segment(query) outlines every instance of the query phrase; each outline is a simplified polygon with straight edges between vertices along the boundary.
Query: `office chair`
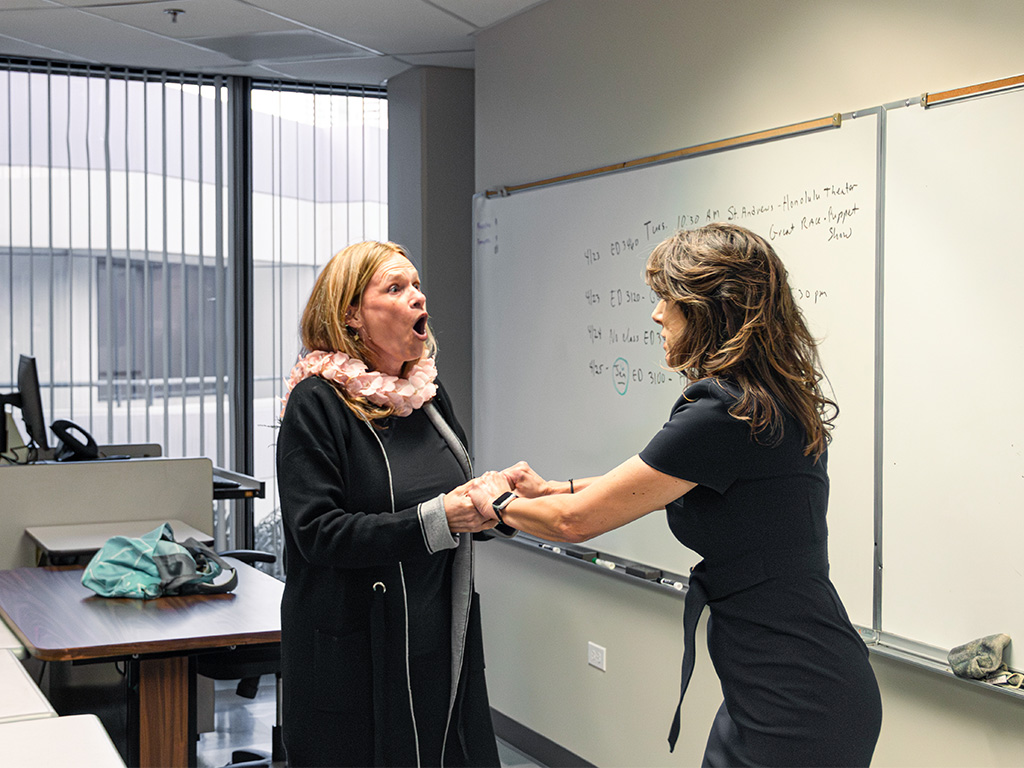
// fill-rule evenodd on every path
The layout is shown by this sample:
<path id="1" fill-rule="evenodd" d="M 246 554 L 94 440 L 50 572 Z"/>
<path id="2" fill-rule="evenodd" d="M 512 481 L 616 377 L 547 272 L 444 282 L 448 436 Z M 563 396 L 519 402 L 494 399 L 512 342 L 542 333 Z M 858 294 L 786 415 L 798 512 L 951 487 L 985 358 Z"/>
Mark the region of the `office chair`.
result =
<path id="1" fill-rule="evenodd" d="M 261 676 L 269 674 L 275 675 L 276 684 L 276 717 L 272 732 L 272 751 L 270 755 L 258 750 L 237 750 L 232 753 L 231 762 L 224 768 L 270 768 L 271 761 L 282 763 L 286 760 L 282 736 L 281 696 L 282 691 L 280 646 L 237 646 L 232 649 L 197 655 L 197 673 L 215 680 L 239 680 L 235 694 L 251 699 L 256 697 Z M 251 565 L 257 562 L 272 563 L 276 561 L 275 555 L 257 550 L 230 550 L 218 553 L 223 556 L 232 557 Z"/>

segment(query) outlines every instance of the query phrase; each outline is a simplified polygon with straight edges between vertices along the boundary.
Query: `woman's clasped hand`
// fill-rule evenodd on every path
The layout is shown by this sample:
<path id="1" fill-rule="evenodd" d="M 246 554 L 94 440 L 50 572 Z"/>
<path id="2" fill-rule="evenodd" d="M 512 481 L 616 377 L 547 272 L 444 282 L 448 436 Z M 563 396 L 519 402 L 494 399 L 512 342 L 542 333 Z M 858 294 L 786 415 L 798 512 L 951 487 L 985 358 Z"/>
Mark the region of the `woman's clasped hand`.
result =
<path id="1" fill-rule="evenodd" d="M 487 521 L 484 528 L 474 530 L 486 530 L 500 522 L 492 504 L 504 493 L 511 491 L 519 498 L 534 498 L 560 492 L 553 483 L 546 481 L 531 468 L 527 462 L 521 461 L 502 471 L 487 471 L 456 489 L 452 493 L 464 492 L 477 515 Z"/>
<path id="2" fill-rule="evenodd" d="M 486 483 L 484 479 L 487 475 L 499 473 L 486 473 L 486 475 L 472 479 L 445 494 L 444 499 L 444 507 L 449 529 L 452 534 L 463 533 L 474 533 L 491 530 L 498 522 L 488 499 L 486 505 L 480 506 L 474 503 L 473 492 L 476 488 L 475 496 L 482 499 L 480 487 L 492 487 L 490 483 Z M 509 490 L 507 480 L 505 490 Z"/>
<path id="3" fill-rule="evenodd" d="M 477 513 L 492 520 L 492 522 L 497 522 L 497 516 L 491 503 L 505 492 L 514 491 L 514 487 L 505 473 L 497 471 L 487 471 L 467 484 L 467 494 Z"/>

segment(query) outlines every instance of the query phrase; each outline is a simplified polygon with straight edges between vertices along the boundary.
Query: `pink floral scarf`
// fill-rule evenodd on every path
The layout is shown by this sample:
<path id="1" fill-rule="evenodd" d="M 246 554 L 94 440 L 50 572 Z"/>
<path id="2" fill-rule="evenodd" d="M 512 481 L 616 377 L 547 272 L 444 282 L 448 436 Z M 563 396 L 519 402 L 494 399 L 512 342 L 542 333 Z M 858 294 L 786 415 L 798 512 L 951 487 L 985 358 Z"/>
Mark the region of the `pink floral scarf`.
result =
<path id="1" fill-rule="evenodd" d="M 302 380 L 311 376 L 317 376 L 342 385 L 349 394 L 381 406 L 392 406 L 397 416 L 406 416 L 433 398 L 438 390 L 435 381 L 437 373 L 433 358 L 423 358 L 412 367 L 406 379 L 369 370 L 364 362 L 341 352 L 318 351 L 308 353 L 300 358 L 291 371 L 287 383 L 287 392 L 282 401 L 281 417 L 283 416 L 288 397 L 295 386 Z"/>

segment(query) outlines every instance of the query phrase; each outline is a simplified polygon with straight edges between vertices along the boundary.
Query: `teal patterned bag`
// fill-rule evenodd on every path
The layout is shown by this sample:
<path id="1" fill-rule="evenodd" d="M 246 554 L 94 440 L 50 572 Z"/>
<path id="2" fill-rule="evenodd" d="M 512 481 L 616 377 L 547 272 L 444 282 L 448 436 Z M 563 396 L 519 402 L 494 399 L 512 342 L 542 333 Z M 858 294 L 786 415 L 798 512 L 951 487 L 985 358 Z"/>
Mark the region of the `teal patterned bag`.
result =
<path id="1" fill-rule="evenodd" d="M 190 538 L 181 543 L 175 542 L 171 525 L 164 523 L 141 537 L 115 536 L 107 540 L 86 567 L 81 580 L 83 585 L 102 596 L 150 599 L 165 596 L 193 594 L 216 594 L 230 592 L 237 584 L 237 572 L 231 565 L 206 545 Z M 217 576 L 231 574 L 217 584 Z"/>

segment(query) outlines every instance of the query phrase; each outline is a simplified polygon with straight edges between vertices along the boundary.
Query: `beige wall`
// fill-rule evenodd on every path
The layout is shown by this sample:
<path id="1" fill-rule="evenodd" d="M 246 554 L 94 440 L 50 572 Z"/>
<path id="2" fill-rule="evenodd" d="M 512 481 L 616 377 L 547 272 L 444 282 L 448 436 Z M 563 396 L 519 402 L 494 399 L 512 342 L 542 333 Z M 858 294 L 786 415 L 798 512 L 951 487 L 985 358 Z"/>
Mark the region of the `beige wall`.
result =
<path id="1" fill-rule="evenodd" d="M 713 140 L 1024 73 L 1024 4 L 1016 0 L 961 2 L 946 0 L 848 0 L 844 3 L 815 0 L 552 0 L 478 36 L 476 83 L 476 190 L 528 182 Z M 698 649 L 698 668 L 684 707 L 683 733 L 675 754 L 669 755 L 665 739 L 678 689 L 682 602 L 677 596 L 621 582 L 608 575 L 507 544 L 492 543 L 479 548 L 478 582 L 482 595 L 490 692 L 493 707 L 599 766 L 697 765 L 720 694 L 703 643 Z M 885 709 L 875 766 L 1018 766 L 1024 754 L 1024 702 L 931 674 L 897 661 L 874 657 Z M 587 667 L 587 640 L 607 647 L 608 672 Z"/>
<path id="2" fill-rule="evenodd" d="M 1024 72 L 1024 4 L 1013 0 L 845 0 L 841 2 L 802 0 L 552 0 L 478 36 L 476 60 L 476 190 L 539 179 L 754 131 Z"/>

